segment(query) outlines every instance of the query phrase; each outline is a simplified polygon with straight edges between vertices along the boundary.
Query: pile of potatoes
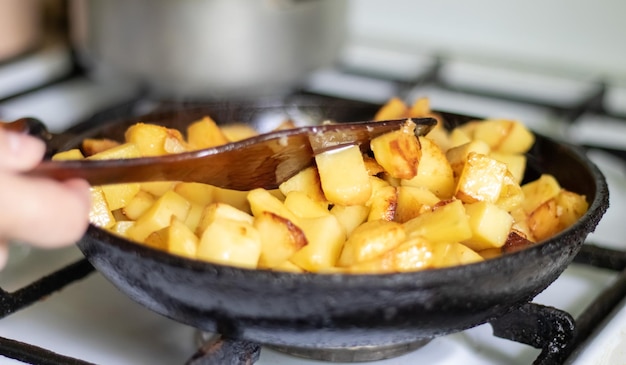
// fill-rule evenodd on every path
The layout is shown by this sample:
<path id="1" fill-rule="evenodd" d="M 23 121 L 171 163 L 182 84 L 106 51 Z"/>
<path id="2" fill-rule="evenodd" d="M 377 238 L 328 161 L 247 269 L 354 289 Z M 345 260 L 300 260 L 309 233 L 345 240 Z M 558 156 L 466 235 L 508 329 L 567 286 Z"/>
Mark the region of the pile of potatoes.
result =
<path id="1" fill-rule="evenodd" d="M 534 142 L 534 136 L 521 122 L 510 120 L 487 120 L 473 121 L 448 131 L 440 124 L 426 136 L 416 138 L 413 123 L 408 119 L 403 128 L 373 139 L 366 154 L 357 145 L 316 155 L 315 165 L 303 170 L 273 190 L 235 191 L 198 183 L 168 181 L 92 186 L 93 206 L 90 217 L 93 224 L 136 242 L 189 258 L 254 269 L 325 273 L 390 273 L 446 267 L 477 262 L 542 241 L 575 223 L 589 208 L 585 197 L 562 188 L 553 176 L 546 175 L 522 185 L 526 164 L 525 154 Z M 237 124 L 219 126 L 208 116 L 191 124 L 185 132 L 151 124 L 137 123 L 127 129 L 124 142 L 90 138 L 84 141 L 82 148 L 58 153 L 53 159 L 84 159 L 136 158 L 202 149 L 243 139 L 256 134 L 249 126 Z M 377 120 L 437 116 L 430 111 L 427 99 L 420 99 L 410 106 L 394 97 L 373 117 Z"/>

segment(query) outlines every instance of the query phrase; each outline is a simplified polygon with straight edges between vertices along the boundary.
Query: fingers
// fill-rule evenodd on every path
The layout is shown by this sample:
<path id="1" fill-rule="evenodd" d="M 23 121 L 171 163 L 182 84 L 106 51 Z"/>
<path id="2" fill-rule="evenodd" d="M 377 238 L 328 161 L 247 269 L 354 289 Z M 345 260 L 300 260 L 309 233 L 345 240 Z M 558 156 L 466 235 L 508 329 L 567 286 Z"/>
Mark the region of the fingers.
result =
<path id="1" fill-rule="evenodd" d="M 40 162 L 45 152 L 45 143 L 37 138 L 24 134 L 6 131 L 0 128 L 0 170 L 23 171 L 31 169 Z"/>
<path id="2" fill-rule="evenodd" d="M 52 248 L 71 244 L 79 240 L 88 226 L 90 205 L 89 185 L 81 180 L 70 180 L 62 183 L 46 179 L 27 178 L 14 174 L 0 171 L 0 226 L 0 240 L 16 240 L 43 247 Z"/>

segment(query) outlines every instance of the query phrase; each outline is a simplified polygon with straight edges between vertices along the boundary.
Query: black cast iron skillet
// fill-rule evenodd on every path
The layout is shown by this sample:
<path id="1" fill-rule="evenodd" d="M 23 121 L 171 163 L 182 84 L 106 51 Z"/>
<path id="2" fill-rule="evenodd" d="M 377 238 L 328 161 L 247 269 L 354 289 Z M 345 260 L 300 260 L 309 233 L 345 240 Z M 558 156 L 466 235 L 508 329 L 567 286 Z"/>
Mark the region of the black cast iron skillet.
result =
<path id="1" fill-rule="evenodd" d="M 196 261 L 175 256 L 116 237 L 92 225 L 78 246 L 97 270 L 128 296 L 155 312 L 206 331 L 216 331 L 225 336 L 266 344 L 315 348 L 370 345 L 395 345 L 452 333 L 488 322 L 531 300 L 557 278 L 572 260 L 588 234 L 593 231 L 608 206 L 608 190 L 604 177 L 579 149 L 537 135 L 537 141 L 529 155 L 528 179 L 533 179 L 543 172 L 553 174 L 565 188 L 586 195 L 590 205 L 589 211 L 575 225 L 543 243 L 501 257 L 470 265 L 408 273 L 377 275 L 302 274 L 243 269 Z M 74 130 L 78 135 L 66 143 L 64 148 L 77 147 L 84 137 L 120 138 L 126 127 L 138 121 L 153 122 L 180 128 L 206 113 L 218 121 L 239 121 L 261 126 L 278 114 L 299 118 L 322 120 L 328 118 L 346 122 L 369 119 L 377 109 L 378 105 L 311 97 L 299 97 L 269 101 L 196 104 L 166 103 L 159 111 L 143 117 L 114 120 L 97 126 L 83 125 Z M 443 114 L 451 125 L 466 121 L 469 117 Z"/>

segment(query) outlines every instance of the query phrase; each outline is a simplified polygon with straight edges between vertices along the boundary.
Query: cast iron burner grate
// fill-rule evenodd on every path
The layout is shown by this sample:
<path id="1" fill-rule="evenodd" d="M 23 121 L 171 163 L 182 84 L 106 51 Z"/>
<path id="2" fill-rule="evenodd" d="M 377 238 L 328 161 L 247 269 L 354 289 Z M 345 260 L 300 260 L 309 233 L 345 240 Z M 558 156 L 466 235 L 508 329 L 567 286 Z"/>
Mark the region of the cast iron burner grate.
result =
<path id="1" fill-rule="evenodd" d="M 575 259 L 574 263 L 621 272 L 614 284 L 601 292 L 575 321 L 568 312 L 534 303 L 526 303 L 508 313 L 490 322 L 495 336 L 525 344 L 542 350 L 533 364 L 540 365 L 562 364 L 570 354 L 582 344 L 602 321 L 626 296 L 626 252 L 603 248 L 590 244 L 585 244 Z M 0 320 L 18 311 L 43 300 L 49 296 L 93 273 L 94 269 L 86 259 L 82 259 L 35 281 L 11 293 L 0 289 Z M 250 365 L 258 361 L 261 349 L 260 345 L 246 341 L 223 338 L 218 338 L 213 341 L 205 341 L 184 365 Z M 40 347 L 6 338 L 0 336 L 0 355 L 33 365 L 86 365 L 90 362 L 62 355 Z"/>

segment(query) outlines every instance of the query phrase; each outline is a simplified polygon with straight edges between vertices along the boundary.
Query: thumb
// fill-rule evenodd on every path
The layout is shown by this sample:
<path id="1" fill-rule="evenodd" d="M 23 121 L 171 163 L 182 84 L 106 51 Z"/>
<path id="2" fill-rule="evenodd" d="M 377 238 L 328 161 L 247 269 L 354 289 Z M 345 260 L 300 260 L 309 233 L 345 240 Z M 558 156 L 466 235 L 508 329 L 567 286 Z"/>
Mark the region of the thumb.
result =
<path id="1" fill-rule="evenodd" d="M 40 162 L 45 152 L 45 143 L 37 138 L 25 134 L 4 130 L 0 127 L 0 170 L 24 171 L 32 168 Z"/>

